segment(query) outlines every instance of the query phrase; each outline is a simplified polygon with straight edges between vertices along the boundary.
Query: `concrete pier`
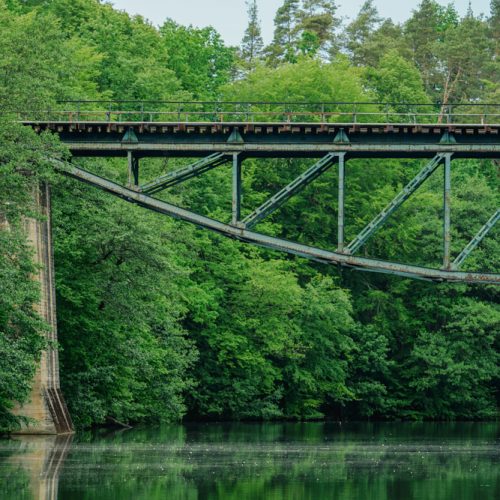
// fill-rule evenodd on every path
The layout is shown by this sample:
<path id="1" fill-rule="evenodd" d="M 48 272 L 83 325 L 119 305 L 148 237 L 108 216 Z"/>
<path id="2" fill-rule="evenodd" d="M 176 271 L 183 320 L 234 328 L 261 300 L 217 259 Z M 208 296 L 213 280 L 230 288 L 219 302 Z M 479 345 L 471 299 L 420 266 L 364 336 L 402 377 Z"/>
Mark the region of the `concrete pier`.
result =
<path id="1" fill-rule="evenodd" d="M 45 219 L 41 221 L 33 219 L 27 220 L 26 227 L 29 239 L 35 251 L 34 261 L 41 266 L 35 278 L 41 287 L 40 301 L 36 307 L 39 313 L 50 327 L 47 337 L 51 344 L 42 354 L 41 361 L 35 376 L 29 401 L 15 409 L 16 414 L 28 417 L 34 421 L 17 432 L 21 434 L 64 434 L 73 432 L 73 425 L 60 388 L 59 369 L 59 361 L 57 347 L 57 333 L 54 266 L 51 225 L 50 186 L 46 184 L 35 190 L 34 196 L 38 206 Z"/>

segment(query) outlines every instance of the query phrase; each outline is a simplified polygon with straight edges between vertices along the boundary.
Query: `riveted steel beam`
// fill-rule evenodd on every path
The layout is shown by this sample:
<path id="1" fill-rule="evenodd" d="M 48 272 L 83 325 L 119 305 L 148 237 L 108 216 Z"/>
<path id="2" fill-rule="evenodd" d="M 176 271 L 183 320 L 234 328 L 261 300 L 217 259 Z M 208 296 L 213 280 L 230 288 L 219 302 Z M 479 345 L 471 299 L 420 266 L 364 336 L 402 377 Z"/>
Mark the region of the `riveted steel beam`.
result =
<path id="1" fill-rule="evenodd" d="M 271 249 L 296 255 L 326 264 L 341 265 L 363 271 L 384 273 L 438 282 L 490 283 L 500 285 L 500 274 L 474 273 L 436 269 L 419 266 L 388 262 L 342 254 L 312 247 L 265 235 L 230 225 L 190 211 L 132 190 L 79 168 L 73 164 L 69 166 L 60 162 L 54 162 L 55 166 L 62 174 L 67 175 L 128 201 L 153 211 L 179 219 L 241 241 Z"/>
<path id="2" fill-rule="evenodd" d="M 145 185 L 141 186 L 140 191 L 149 194 L 153 194 L 171 187 L 192 178 L 200 175 L 218 166 L 230 161 L 231 157 L 223 153 L 216 153 L 195 162 L 188 166 L 164 175 Z"/>
<path id="3" fill-rule="evenodd" d="M 405 187 L 390 203 L 387 207 L 374 218 L 351 242 L 345 249 L 346 253 L 355 254 L 366 242 L 386 221 L 423 183 L 427 179 L 428 179 L 437 168 L 441 162 L 445 159 L 446 155 L 440 153 L 435 156 Z"/>
<path id="4" fill-rule="evenodd" d="M 241 158 L 239 154 L 235 153 L 233 156 L 232 181 L 232 224 L 237 225 L 240 220 L 241 216 L 241 181 L 242 183 L 241 174 Z"/>
<path id="5" fill-rule="evenodd" d="M 456 270 L 460 268 L 463 263 L 467 258 L 482 241 L 493 228 L 500 219 L 500 209 L 497 210 L 481 229 L 479 231 L 459 255 L 454 261 L 451 266 L 451 270 Z"/>
<path id="6" fill-rule="evenodd" d="M 254 226 L 261 220 L 279 208 L 290 198 L 297 193 L 330 168 L 339 156 L 339 153 L 329 153 L 275 195 L 268 200 L 241 221 L 245 227 L 250 228 Z"/>

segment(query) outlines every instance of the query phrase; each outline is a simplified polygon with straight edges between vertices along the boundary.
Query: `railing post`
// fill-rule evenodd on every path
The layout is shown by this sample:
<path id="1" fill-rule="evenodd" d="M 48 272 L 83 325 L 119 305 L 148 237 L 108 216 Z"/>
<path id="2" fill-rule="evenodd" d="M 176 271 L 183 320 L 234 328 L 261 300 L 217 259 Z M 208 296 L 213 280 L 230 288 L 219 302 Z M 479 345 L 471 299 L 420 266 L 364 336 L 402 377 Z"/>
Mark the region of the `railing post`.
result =
<path id="1" fill-rule="evenodd" d="M 345 203 L 345 154 L 341 153 L 343 154 L 339 154 L 338 175 L 338 236 L 337 251 L 342 254 L 344 250 L 344 225 Z"/>
<path id="2" fill-rule="evenodd" d="M 239 153 L 234 153 L 233 156 L 232 181 L 232 225 L 237 225 L 241 218 L 241 180 L 241 159 Z"/>
<path id="3" fill-rule="evenodd" d="M 443 267 L 446 271 L 450 269 L 450 257 L 451 235 L 450 229 L 451 227 L 451 154 L 447 153 L 445 157 L 444 172 L 444 185 L 443 208 L 444 215 L 443 236 L 444 255 L 443 260 Z"/>

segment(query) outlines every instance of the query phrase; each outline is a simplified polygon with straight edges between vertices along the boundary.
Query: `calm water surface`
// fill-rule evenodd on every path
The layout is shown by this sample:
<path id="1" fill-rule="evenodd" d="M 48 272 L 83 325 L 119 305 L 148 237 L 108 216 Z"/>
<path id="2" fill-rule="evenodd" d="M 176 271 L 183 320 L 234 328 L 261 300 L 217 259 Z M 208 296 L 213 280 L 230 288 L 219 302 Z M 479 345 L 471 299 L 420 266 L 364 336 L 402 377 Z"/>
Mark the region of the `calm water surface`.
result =
<path id="1" fill-rule="evenodd" d="M 330 499 L 395 499 L 399 500 L 428 499 L 437 500 L 500 499 L 500 424 L 360 424 L 308 423 L 304 424 L 212 424 L 169 426 L 114 432 L 85 433 L 67 438 L 36 438 L 18 437 L 0 441 L 0 499 L 204 499 L 269 499 L 273 500 Z"/>

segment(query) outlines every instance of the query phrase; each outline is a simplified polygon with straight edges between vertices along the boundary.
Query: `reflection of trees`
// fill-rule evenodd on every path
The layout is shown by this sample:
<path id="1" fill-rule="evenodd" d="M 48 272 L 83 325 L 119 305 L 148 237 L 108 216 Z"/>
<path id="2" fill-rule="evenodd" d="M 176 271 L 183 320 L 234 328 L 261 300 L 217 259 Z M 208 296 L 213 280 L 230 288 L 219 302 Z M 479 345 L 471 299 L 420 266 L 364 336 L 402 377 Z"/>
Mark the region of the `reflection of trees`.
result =
<path id="1" fill-rule="evenodd" d="M 334 499 L 373 498 L 378 500 L 430 498 L 437 499 L 476 498 L 480 491 L 483 499 L 500 498 L 500 450 L 498 444 L 499 428 L 498 424 L 353 424 L 315 423 L 299 424 L 203 424 L 140 429 L 110 435 L 88 434 L 78 436 L 69 452 L 59 480 L 60 498 L 209 499 Z M 5 460 L 10 466 L 9 474 L 19 485 L 17 490 L 26 489 L 29 473 L 19 473 L 19 465 L 28 455 L 18 448 L 15 461 L 12 456 L 3 461 L 1 479 L 5 480 Z M 0 488 L 0 498 L 5 491 L 15 491 L 9 486 L 9 490 Z"/>

